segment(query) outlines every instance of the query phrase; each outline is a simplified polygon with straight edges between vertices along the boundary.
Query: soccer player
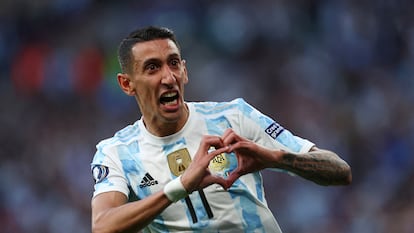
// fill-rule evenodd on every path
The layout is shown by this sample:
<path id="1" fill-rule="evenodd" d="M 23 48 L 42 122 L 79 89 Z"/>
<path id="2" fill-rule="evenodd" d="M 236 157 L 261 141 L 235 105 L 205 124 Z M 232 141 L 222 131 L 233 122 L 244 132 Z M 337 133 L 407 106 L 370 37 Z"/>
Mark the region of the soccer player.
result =
<path id="1" fill-rule="evenodd" d="M 229 102 L 185 102 L 184 97 L 184 86 L 189 82 L 185 61 L 181 56 L 179 45 L 172 31 L 166 28 L 148 27 L 133 32 L 121 42 L 119 49 L 119 61 L 123 71 L 117 77 L 120 87 L 127 95 L 135 97 L 142 115 L 139 120 L 119 131 L 111 138 L 101 141 L 91 164 L 93 175 L 96 182 L 92 202 L 92 232 L 205 232 L 282 232 L 266 203 L 260 171 L 264 169 L 272 169 L 289 172 L 322 185 L 345 185 L 351 183 L 351 171 L 349 165 L 332 151 L 318 149 L 312 142 L 294 135 L 271 118 L 260 112 L 240 98 Z"/>

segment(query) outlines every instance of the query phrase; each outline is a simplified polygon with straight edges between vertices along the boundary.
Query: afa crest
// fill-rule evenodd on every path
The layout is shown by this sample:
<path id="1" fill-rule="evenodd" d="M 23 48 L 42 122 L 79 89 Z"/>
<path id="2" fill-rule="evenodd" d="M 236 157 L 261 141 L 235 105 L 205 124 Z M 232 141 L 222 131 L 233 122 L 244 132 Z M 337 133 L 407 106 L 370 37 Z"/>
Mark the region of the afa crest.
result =
<path id="1" fill-rule="evenodd" d="M 225 153 L 221 153 L 213 158 L 210 162 L 209 165 L 209 169 L 212 174 L 217 176 L 226 177 L 228 174 L 230 166 L 229 154 Z"/>

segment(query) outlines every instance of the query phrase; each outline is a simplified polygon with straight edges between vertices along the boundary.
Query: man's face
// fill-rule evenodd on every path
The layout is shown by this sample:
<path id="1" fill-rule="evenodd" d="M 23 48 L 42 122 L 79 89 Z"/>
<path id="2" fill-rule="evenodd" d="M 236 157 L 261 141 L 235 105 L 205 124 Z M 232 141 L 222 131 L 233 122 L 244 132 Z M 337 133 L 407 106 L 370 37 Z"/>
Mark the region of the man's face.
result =
<path id="1" fill-rule="evenodd" d="M 184 118 L 185 122 L 184 90 L 184 86 L 188 81 L 187 71 L 185 65 L 185 61 L 181 59 L 180 52 L 174 42 L 168 39 L 161 39 L 138 43 L 132 47 L 133 60 L 133 70 L 130 76 L 130 85 L 133 90 L 145 120 L 148 124 L 150 122 L 158 124 L 169 123 L 175 123 Z"/>

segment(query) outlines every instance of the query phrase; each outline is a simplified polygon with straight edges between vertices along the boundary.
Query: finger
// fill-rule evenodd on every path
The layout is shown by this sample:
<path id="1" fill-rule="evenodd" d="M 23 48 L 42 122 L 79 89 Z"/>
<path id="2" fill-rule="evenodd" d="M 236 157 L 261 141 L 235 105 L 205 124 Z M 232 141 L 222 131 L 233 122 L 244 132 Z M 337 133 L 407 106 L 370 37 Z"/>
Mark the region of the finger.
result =
<path id="1" fill-rule="evenodd" d="M 225 147 L 225 146 L 221 137 L 217 136 L 213 136 L 213 138 L 211 138 L 208 142 L 209 147 L 213 147 L 217 149 L 220 148 Z"/>
<path id="2" fill-rule="evenodd" d="M 244 152 L 246 152 L 245 143 L 243 142 L 238 142 L 234 143 L 228 146 L 229 147 L 229 151 L 233 152 L 237 155 L 238 159 L 239 162 L 240 160 L 239 156 L 240 157 L 244 157 L 246 153 Z"/>
<path id="3" fill-rule="evenodd" d="M 224 145 L 230 145 L 243 140 L 238 134 L 231 129 L 227 129 L 223 135 L 222 138 Z"/>
<path id="4" fill-rule="evenodd" d="M 222 138 L 224 138 L 228 136 L 229 135 L 234 133 L 234 130 L 231 128 L 227 128 L 229 129 L 226 129 L 222 136 Z"/>
<path id="5" fill-rule="evenodd" d="M 231 187 L 236 180 L 240 178 L 240 173 L 234 171 L 230 173 L 228 177 L 227 177 L 225 181 L 225 185 L 224 186 L 222 185 L 226 190 Z"/>
<path id="6" fill-rule="evenodd" d="M 206 136 L 203 136 L 200 142 L 200 144 L 196 154 L 193 160 L 198 161 L 196 160 L 201 160 L 207 156 L 203 156 L 210 153 L 209 152 L 209 151 L 211 147 L 215 145 L 215 147 L 223 147 L 223 145 L 222 141 L 220 137 L 216 136 L 204 135 Z"/>
<path id="7" fill-rule="evenodd" d="M 196 166 L 193 164 L 199 164 L 200 168 L 201 167 L 207 168 L 210 163 L 211 160 L 218 155 L 224 153 L 229 153 L 230 151 L 228 146 L 226 147 L 222 147 L 217 149 L 209 150 L 211 151 L 206 151 L 202 153 L 197 153 L 193 160 L 193 163 L 190 164 L 190 166 Z M 210 146 L 209 149 L 211 148 Z"/>
<path id="8" fill-rule="evenodd" d="M 224 146 L 222 139 L 219 136 L 205 135 L 202 139 L 200 143 L 200 149 L 201 149 L 205 152 L 207 152 L 211 147 L 220 148 Z"/>
<path id="9" fill-rule="evenodd" d="M 218 155 L 223 153 L 227 153 L 230 152 L 229 148 L 231 147 L 226 146 L 228 147 L 224 147 L 212 150 L 206 155 L 208 156 L 203 157 L 205 160 L 207 164 L 208 165 L 212 159 Z"/>
<path id="10" fill-rule="evenodd" d="M 224 188 L 222 189 L 227 189 L 227 182 L 228 184 L 227 180 L 222 177 L 218 176 L 215 176 L 210 174 L 211 175 L 206 176 L 206 180 L 208 184 L 209 185 L 213 184 L 217 184 L 221 186 L 222 187 Z"/>
<path id="11" fill-rule="evenodd" d="M 225 146 L 217 149 L 215 147 L 215 149 L 210 151 L 209 153 L 211 154 L 215 154 L 215 156 L 222 153 L 231 152 L 230 148 L 231 150 L 231 147 L 229 146 Z"/>

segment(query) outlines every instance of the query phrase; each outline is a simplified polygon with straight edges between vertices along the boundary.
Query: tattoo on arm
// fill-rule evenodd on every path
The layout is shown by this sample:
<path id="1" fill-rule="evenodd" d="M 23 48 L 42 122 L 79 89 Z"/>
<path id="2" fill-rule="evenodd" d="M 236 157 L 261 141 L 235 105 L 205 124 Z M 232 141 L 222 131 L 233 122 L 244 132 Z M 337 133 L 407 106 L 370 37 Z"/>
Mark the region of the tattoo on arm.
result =
<path id="1" fill-rule="evenodd" d="M 315 150 L 303 154 L 287 153 L 282 157 L 280 163 L 281 168 L 287 170 L 296 174 L 304 178 L 315 182 L 321 185 L 340 185 L 349 184 L 351 179 L 350 167 L 346 162 L 341 159 L 334 153 L 330 151 L 322 150 Z"/>

